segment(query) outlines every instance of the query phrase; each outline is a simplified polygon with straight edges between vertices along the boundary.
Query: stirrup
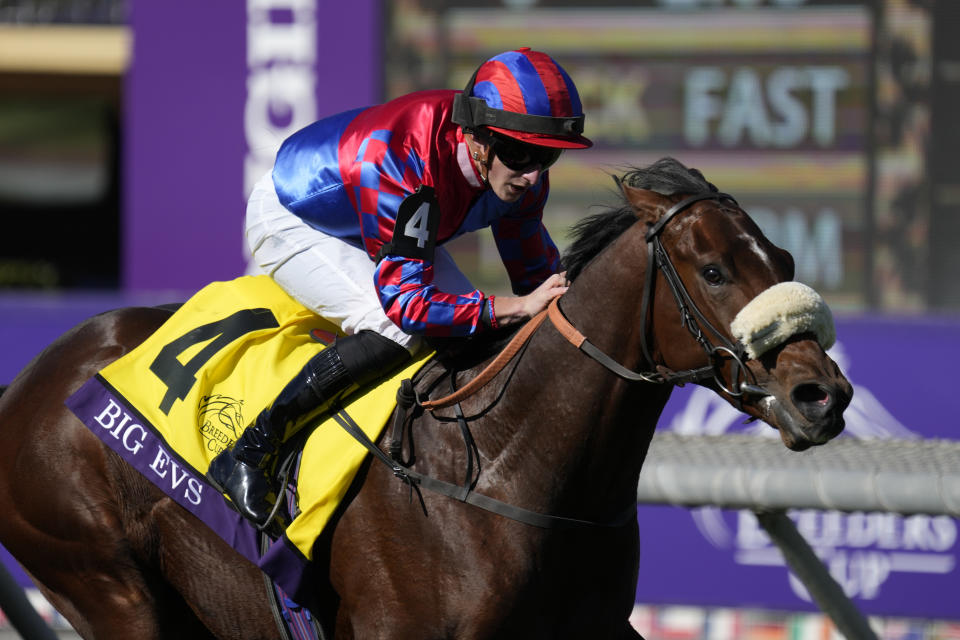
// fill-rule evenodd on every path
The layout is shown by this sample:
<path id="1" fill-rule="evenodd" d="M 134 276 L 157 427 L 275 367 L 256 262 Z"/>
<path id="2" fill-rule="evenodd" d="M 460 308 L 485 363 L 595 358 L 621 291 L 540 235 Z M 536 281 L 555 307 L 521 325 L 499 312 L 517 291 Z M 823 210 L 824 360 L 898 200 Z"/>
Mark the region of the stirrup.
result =
<path id="1" fill-rule="evenodd" d="M 297 455 L 293 453 L 285 457 L 280 463 L 278 472 L 273 479 L 279 481 L 279 489 L 275 491 L 276 499 L 265 523 L 254 523 L 259 530 L 274 538 L 278 538 L 291 525 L 291 515 L 283 509 L 287 502 L 291 475 Z"/>
<path id="2" fill-rule="evenodd" d="M 274 538 L 278 537 L 289 524 L 289 519 L 281 509 L 285 503 L 286 493 L 285 489 L 289 481 L 288 473 L 278 482 L 262 469 L 237 459 L 233 454 L 232 449 L 227 449 L 216 457 L 211 463 L 205 476 L 209 483 L 220 493 L 228 497 L 227 504 L 242 517 L 262 531 L 266 532 Z M 259 488 L 264 490 L 252 492 L 261 496 L 260 500 L 249 500 L 250 488 Z M 262 511 L 255 509 L 253 503 L 267 509 L 265 516 Z M 222 473 L 214 474 L 215 467 Z M 270 495 L 274 496 L 273 500 L 268 499 Z"/>

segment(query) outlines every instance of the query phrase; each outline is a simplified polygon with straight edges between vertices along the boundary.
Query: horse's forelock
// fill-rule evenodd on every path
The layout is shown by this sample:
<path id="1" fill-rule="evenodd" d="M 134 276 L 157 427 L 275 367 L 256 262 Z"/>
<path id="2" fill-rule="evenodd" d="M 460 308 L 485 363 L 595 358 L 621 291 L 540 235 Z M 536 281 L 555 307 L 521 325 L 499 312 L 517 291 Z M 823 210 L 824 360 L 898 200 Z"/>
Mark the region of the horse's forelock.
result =
<path id="1" fill-rule="evenodd" d="M 563 257 L 562 263 L 569 280 L 574 280 L 588 263 L 614 240 L 637 221 L 636 213 L 626 200 L 622 192 L 618 191 L 617 195 L 622 201 L 620 205 L 587 217 L 575 223 L 571 229 L 572 242 Z M 646 167 L 631 167 L 617 180 L 630 186 L 655 192 L 665 196 L 680 194 L 694 194 L 719 191 L 712 183 L 708 182 L 699 170 L 687 167 L 672 157 L 665 157 Z"/>
<path id="2" fill-rule="evenodd" d="M 623 175 L 622 181 L 630 186 L 653 191 L 662 195 L 669 196 L 680 194 L 693 195 L 706 192 L 718 192 L 717 188 L 705 178 L 699 170 L 687 167 L 672 157 L 665 157 L 644 168 L 632 168 Z"/>

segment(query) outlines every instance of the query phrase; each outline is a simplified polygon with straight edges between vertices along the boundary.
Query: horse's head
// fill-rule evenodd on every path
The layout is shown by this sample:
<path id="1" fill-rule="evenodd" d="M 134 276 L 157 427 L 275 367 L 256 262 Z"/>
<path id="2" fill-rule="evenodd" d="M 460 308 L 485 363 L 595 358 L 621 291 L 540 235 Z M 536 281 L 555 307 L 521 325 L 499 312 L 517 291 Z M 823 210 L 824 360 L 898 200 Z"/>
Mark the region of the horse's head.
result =
<path id="1" fill-rule="evenodd" d="M 793 281 L 794 263 L 789 253 L 772 244 L 732 197 L 722 194 L 697 171 L 667 158 L 645 169 L 632 170 L 618 181 L 631 213 L 642 222 L 636 235 L 646 242 L 647 267 L 641 313 L 643 317 L 640 341 L 646 365 L 667 381 L 694 381 L 714 389 L 740 410 L 777 428 L 785 445 L 797 451 L 823 443 L 840 433 L 844 426 L 843 413 L 852 398 L 852 387 L 825 351 L 833 341 L 833 325 L 829 310 L 816 291 Z"/>

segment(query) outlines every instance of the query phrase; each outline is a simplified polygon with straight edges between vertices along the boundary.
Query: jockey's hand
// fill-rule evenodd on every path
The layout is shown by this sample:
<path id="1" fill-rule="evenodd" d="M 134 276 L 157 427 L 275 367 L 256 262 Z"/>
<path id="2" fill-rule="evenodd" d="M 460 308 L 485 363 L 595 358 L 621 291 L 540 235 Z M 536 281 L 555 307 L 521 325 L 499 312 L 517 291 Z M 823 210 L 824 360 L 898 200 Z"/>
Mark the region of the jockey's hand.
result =
<path id="1" fill-rule="evenodd" d="M 503 326 L 524 321 L 536 315 L 545 309 L 552 300 L 564 294 L 567 290 L 569 285 L 566 279 L 566 271 L 551 276 L 533 291 L 527 295 L 518 297 L 499 296 L 495 298 L 494 307 L 498 325 Z"/>

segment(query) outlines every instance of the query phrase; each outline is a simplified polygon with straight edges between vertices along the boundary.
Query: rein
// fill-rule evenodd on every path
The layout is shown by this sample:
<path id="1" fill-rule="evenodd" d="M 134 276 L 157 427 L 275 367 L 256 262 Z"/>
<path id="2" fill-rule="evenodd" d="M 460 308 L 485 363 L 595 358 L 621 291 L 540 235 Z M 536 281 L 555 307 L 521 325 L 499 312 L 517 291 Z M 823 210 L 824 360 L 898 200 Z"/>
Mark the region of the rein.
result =
<path id="1" fill-rule="evenodd" d="M 485 367 L 483 371 L 462 387 L 451 394 L 436 400 L 429 400 L 420 402 L 420 406 L 428 410 L 449 407 L 471 396 L 491 380 L 512 360 L 543 322 L 546 317 L 546 312 L 541 312 L 528 321 L 512 339 L 496 358 Z"/>
<path id="2" fill-rule="evenodd" d="M 561 334 L 573 345 L 597 362 L 619 377 L 632 382 L 645 382 L 657 384 L 682 384 L 710 377 L 715 374 L 713 365 L 678 373 L 658 365 L 658 371 L 648 372 L 635 372 L 623 366 L 594 345 L 573 326 L 565 317 L 559 307 L 559 297 L 550 302 L 547 312 L 550 320 Z"/>

